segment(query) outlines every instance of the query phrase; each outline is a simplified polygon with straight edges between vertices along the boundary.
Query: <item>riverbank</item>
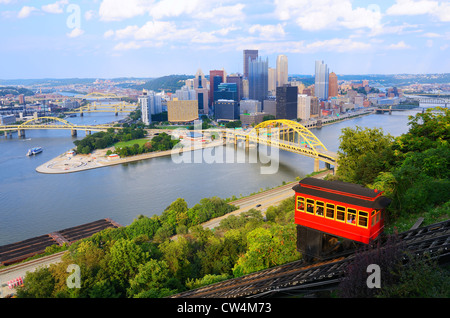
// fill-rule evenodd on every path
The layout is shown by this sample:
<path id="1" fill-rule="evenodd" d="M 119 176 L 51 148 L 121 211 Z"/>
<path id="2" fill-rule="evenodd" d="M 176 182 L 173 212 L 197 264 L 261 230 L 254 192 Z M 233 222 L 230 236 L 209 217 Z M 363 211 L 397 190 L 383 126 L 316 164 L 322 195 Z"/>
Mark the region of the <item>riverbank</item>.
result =
<path id="1" fill-rule="evenodd" d="M 45 163 L 36 168 L 37 172 L 45 174 L 59 174 L 79 172 L 87 170 L 134 162 L 159 157 L 168 156 L 172 154 L 172 150 L 147 153 L 123 158 L 117 157 L 111 157 L 106 155 L 108 150 L 115 150 L 112 148 L 94 150 L 93 153 L 86 155 L 78 154 L 74 155 L 70 155 L 68 151 Z M 341 117 L 322 119 L 321 126 L 329 125 L 353 118 L 372 114 L 374 110 L 370 109 L 352 114 L 348 114 Z M 211 141 L 206 143 L 202 143 L 200 146 L 195 143 L 185 143 L 180 152 L 199 150 L 199 149 L 223 145 L 223 141 Z M 307 128 L 317 128 L 317 122 L 305 122 L 307 123 L 301 123 Z"/>
<path id="2" fill-rule="evenodd" d="M 35 171 L 45 174 L 61 174 L 78 172 L 105 167 L 134 162 L 159 157 L 168 156 L 172 155 L 173 150 L 152 152 L 123 158 L 117 157 L 111 157 L 106 154 L 108 150 L 115 150 L 112 148 L 106 148 L 93 151 L 91 154 L 85 155 L 81 154 L 71 155 L 70 150 L 49 161 L 37 167 Z M 184 143 L 182 148 L 177 149 L 176 153 L 181 152 L 193 151 L 205 148 L 214 147 L 223 145 L 223 140 L 211 142 L 199 144 L 195 143 Z"/>

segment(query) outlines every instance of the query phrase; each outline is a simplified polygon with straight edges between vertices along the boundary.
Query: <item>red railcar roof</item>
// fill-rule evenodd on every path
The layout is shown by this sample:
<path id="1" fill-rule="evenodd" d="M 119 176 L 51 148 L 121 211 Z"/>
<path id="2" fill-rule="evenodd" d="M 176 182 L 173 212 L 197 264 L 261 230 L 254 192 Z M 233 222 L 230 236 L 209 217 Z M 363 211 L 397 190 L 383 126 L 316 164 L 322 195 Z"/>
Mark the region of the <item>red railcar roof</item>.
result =
<path id="1" fill-rule="evenodd" d="M 292 188 L 296 193 L 323 198 L 329 200 L 336 201 L 353 205 L 375 209 L 381 209 L 386 207 L 391 201 L 390 199 L 382 195 L 383 192 L 379 190 L 369 189 L 357 184 L 349 183 L 338 181 L 329 181 L 313 178 L 305 178 Z"/>

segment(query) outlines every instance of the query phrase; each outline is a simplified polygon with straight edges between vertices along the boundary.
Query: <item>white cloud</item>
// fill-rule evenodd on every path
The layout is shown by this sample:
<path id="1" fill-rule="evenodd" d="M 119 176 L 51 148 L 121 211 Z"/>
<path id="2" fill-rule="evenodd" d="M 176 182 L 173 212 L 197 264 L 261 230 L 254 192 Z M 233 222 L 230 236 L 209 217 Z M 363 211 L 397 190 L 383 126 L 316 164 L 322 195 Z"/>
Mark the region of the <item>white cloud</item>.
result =
<path id="1" fill-rule="evenodd" d="M 417 15 L 430 13 L 434 12 L 437 8 L 439 4 L 437 1 L 423 0 L 415 1 L 417 0 L 397 0 L 396 3 L 387 9 L 386 14 L 391 15 Z"/>
<path id="2" fill-rule="evenodd" d="M 88 10 L 90 11 L 86 11 L 84 15 L 84 18 L 88 21 L 94 18 L 96 14 L 94 10 Z"/>
<path id="3" fill-rule="evenodd" d="M 32 12 L 39 11 L 37 8 L 28 6 L 24 6 L 19 12 L 17 16 L 19 18 L 25 18 L 29 17 L 32 13 Z"/>
<path id="4" fill-rule="evenodd" d="M 428 14 L 435 17 L 442 22 L 450 22 L 450 4 L 446 1 L 441 2 L 432 0 L 397 0 L 396 3 L 387 9 L 386 14 L 395 16 L 400 15 L 417 15 Z"/>
<path id="5" fill-rule="evenodd" d="M 406 23 L 401 24 L 403 25 L 398 25 L 390 26 L 387 22 L 386 24 L 380 25 L 374 28 L 369 32 L 369 36 L 376 36 L 388 34 L 403 34 L 411 31 L 406 31 L 406 29 L 417 29 L 418 25 L 413 25 Z"/>
<path id="6" fill-rule="evenodd" d="M 423 34 L 423 37 L 434 38 L 442 37 L 442 35 L 436 33 L 430 32 Z"/>
<path id="7" fill-rule="evenodd" d="M 191 1 L 183 0 L 162 0 L 151 6 L 150 6 L 148 11 L 150 15 L 155 19 L 159 19 L 167 17 L 175 17 L 179 16 L 183 14 L 191 14 L 197 10 L 202 1 L 198 0 L 189 0 Z"/>
<path id="8" fill-rule="evenodd" d="M 64 5 L 66 5 L 68 4 L 68 0 L 60 0 L 62 1 L 57 1 L 54 3 L 46 5 L 44 5 L 41 7 L 42 11 L 49 13 L 58 14 L 60 14 L 64 12 Z"/>
<path id="9" fill-rule="evenodd" d="M 285 34 L 284 28 L 282 24 L 272 25 L 263 25 L 258 24 L 254 25 L 249 28 L 249 32 L 250 34 L 259 33 L 259 35 L 265 38 L 280 38 L 284 37 L 286 33 Z"/>
<path id="10" fill-rule="evenodd" d="M 148 10 L 148 6 L 152 5 L 154 1 L 152 0 L 129 0 L 125 1 L 121 0 L 103 0 L 100 6 L 99 11 L 99 15 L 101 20 L 106 21 L 118 21 L 129 18 L 145 14 Z"/>
<path id="11" fill-rule="evenodd" d="M 229 5 L 223 5 L 221 0 L 212 0 L 208 1 L 198 0 L 162 0 L 158 1 L 154 0 L 103 0 L 99 9 L 99 16 L 102 21 L 119 21 L 142 15 L 148 15 L 155 20 L 159 20 L 171 17 L 180 17 L 185 16 L 190 19 L 197 20 L 208 20 L 212 23 L 226 24 L 232 21 L 242 20 L 245 16 L 243 12 L 245 5 L 240 3 Z"/>
<path id="12" fill-rule="evenodd" d="M 410 49 L 411 47 L 411 46 L 407 44 L 403 41 L 399 41 L 399 42 L 395 44 L 391 44 L 385 48 L 389 49 L 387 50 L 393 50 Z"/>
<path id="13" fill-rule="evenodd" d="M 83 30 L 79 28 L 74 28 L 71 32 L 66 34 L 68 37 L 73 38 L 80 36 L 83 34 L 84 34 L 84 30 Z"/>
<path id="14" fill-rule="evenodd" d="M 374 5 L 366 8 L 359 7 L 354 9 L 350 0 L 317 0 L 313 1 L 305 0 L 275 0 L 275 15 L 281 20 L 294 20 L 298 26 L 305 30 L 314 31 L 326 29 L 333 29 L 342 27 L 350 29 L 367 28 L 371 29 L 376 28 L 380 25 L 382 15 L 378 6 Z"/>

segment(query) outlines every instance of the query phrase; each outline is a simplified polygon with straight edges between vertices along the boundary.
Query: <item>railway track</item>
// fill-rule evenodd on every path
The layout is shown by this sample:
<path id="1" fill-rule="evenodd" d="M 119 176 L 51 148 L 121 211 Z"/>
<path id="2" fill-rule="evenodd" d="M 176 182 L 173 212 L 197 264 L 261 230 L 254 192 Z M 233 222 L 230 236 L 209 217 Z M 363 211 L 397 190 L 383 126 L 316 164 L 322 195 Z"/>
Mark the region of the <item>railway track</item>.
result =
<path id="1" fill-rule="evenodd" d="M 175 298 L 239 298 L 266 297 L 284 293 L 295 293 L 317 289 L 329 289 L 338 285 L 344 276 L 348 264 L 354 257 L 354 252 L 349 251 L 337 257 L 311 264 L 307 264 L 301 260 L 250 274 L 178 294 L 171 296 Z M 408 231 L 398 234 L 398 238 L 408 251 L 417 255 L 428 253 L 433 257 L 448 262 L 450 257 L 450 220 Z"/>

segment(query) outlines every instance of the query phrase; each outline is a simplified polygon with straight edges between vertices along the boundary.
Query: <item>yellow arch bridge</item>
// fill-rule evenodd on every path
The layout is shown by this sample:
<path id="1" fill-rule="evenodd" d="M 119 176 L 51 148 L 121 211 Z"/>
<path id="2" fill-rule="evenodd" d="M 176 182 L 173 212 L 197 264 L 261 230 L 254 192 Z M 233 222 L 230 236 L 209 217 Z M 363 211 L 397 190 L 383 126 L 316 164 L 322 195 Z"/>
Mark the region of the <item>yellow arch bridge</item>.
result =
<path id="1" fill-rule="evenodd" d="M 77 130 L 85 130 L 87 135 L 94 131 L 105 131 L 110 128 L 119 129 L 121 127 L 114 127 L 111 125 L 104 124 L 102 125 L 76 125 L 69 122 L 63 119 L 55 117 L 39 117 L 27 121 L 19 125 L 0 125 L 0 131 L 5 131 L 5 137 L 8 138 L 8 132 L 17 131 L 19 137 L 25 137 L 25 130 L 39 129 L 62 130 L 71 130 L 72 137 L 77 135 Z"/>
<path id="2" fill-rule="evenodd" d="M 124 102 L 111 104 L 105 104 L 93 102 L 86 105 L 70 111 L 64 113 L 69 114 L 80 114 L 80 116 L 83 116 L 83 113 L 102 112 L 114 112 L 116 116 L 120 113 L 129 113 L 137 109 L 137 104 L 129 104 Z"/>
<path id="3" fill-rule="evenodd" d="M 328 150 L 325 146 L 313 133 L 298 122 L 287 120 L 272 120 L 262 122 L 250 130 L 231 129 L 227 129 L 223 138 L 228 142 L 234 143 L 236 148 L 239 141 L 244 141 L 247 149 L 250 142 L 258 144 L 262 144 L 310 157 L 315 159 L 314 164 L 314 171 L 319 171 L 319 165 L 320 161 L 324 162 L 327 167 L 334 166 L 336 171 L 338 157 L 337 153 Z"/>

